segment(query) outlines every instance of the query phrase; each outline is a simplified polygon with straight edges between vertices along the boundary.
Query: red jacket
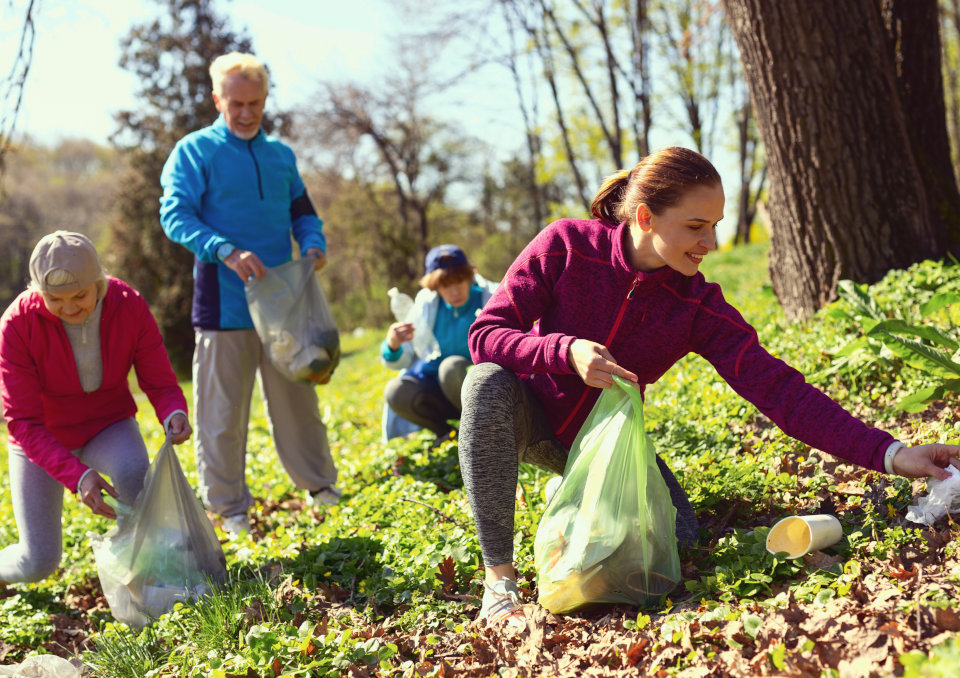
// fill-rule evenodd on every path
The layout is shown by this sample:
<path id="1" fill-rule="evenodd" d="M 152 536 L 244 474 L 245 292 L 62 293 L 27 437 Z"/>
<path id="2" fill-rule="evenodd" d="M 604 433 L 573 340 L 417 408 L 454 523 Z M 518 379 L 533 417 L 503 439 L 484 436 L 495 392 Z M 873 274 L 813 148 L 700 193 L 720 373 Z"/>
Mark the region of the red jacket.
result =
<path id="1" fill-rule="evenodd" d="M 40 294 L 34 291 L 22 292 L 0 317 L 0 398 L 11 444 L 21 447 L 28 458 L 73 492 L 87 467 L 69 451 L 81 447 L 107 426 L 136 414 L 137 408 L 128 385 L 130 367 L 135 367 L 139 386 L 147 395 L 161 423 L 176 410 L 188 411 L 186 402 L 171 366 L 156 323 L 146 303 L 137 291 L 118 279 L 110 278 L 102 308 L 100 335 L 103 375 L 101 387 L 88 394 L 82 389 L 72 348 L 61 321 L 47 310 Z"/>

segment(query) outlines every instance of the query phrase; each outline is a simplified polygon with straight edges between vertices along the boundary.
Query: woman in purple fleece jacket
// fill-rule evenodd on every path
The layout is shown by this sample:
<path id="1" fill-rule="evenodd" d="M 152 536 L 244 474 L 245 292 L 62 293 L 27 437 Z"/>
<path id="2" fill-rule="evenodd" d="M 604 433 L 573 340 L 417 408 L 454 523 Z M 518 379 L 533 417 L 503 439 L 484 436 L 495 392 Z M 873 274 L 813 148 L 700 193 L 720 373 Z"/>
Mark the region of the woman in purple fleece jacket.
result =
<path id="1" fill-rule="evenodd" d="M 642 390 L 663 375 L 676 361 L 691 352 L 704 356 L 733 388 L 790 435 L 807 444 L 870 469 L 912 477 L 945 477 L 948 462 L 960 468 L 960 447 L 934 444 L 908 448 L 885 432 L 864 424 L 806 381 L 800 373 L 764 350 L 754 329 L 724 299 L 718 284 L 707 283 L 698 268 L 704 256 L 716 247 L 715 227 L 723 215 L 724 199 L 720 176 L 708 160 L 688 149 L 672 147 L 650 154 L 629 171 L 623 170 L 607 179 L 592 203 L 593 220 L 558 220 L 539 233 L 519 256 L 468 333 L 474 368 L 465 380 L 459 445 L 462 473 L 477 527 L 486 571 L 485 591 L 480 616 L 490 621 L 524 625 L 513 564 L 514 499 L 519 462 L 533 463 L 562 474 L 570 446 L 603 388 L 613 386 L 612 374 L 633 382 Z M 696 542 L 699 528 L 692 507 L 670 470 L 657 458 L 677 512 L 677 539 Z"/>

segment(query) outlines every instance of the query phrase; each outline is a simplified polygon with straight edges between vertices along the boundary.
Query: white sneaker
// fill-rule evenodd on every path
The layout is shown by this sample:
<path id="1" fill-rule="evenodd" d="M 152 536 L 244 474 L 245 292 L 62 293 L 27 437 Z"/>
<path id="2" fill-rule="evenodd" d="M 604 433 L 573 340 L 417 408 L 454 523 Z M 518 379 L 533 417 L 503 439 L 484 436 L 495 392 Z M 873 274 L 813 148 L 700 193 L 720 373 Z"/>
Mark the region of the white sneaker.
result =
<path id="1" fill-rule="evenodd" d="M 556 493 L 564 477 L 557 475 L 548 480 L 544 488 L 544 495 L 546 504 L 549 504 Z"/>
<path id="2" fill-rule="evenodd" d="M 342 493 L 335 485 L 312 492 L 308 492 L 306 500 L 306 504 L 310 506 L 331 506 L 337 504 Z"/>
<path id="3" fill-rule="evenodd" d="M 503 578 L 491 585 L 485 581 L 481 609 L 477 620 L 486 620 L 488 625 L 503 624 L 516 630 L 526 630 L 526 618 L 521 606 L 518 588 L 516 582 L 504 576 Z"/>
<path id="4" fill-rule="evenodd" d="M 250 522 L 246 512 L 223 518 L 221 524 L 221 528 L 230 538 L 234 539 L 238 538 L 245 533 L 249 533 L 250 529 Z"/>

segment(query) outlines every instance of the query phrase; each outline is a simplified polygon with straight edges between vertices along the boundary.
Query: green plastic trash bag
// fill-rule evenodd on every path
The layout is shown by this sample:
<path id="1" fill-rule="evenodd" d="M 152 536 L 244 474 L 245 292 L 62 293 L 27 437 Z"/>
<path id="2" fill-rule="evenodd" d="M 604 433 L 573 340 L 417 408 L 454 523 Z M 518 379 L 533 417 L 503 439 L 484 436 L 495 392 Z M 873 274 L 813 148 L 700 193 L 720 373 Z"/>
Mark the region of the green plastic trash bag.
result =
<path id="1" fill-rule="evenodd" d="M 561 484 L 547 506 L 538 527 L 534 547 L 540 605 L 555 613 L 564 613 L 595 603 L 644 605 L 652 603 L 671 591 L 680 580 L 680 567 L 675 530 L 675 511 L 667 486 L 657 466 L 654 447 L 644 430 L 642 395 L 629 383 L 615 376 L 616 385 L 603 392 L 572 445 Z"/>
<path id="2" fill-rule="evenodd" d="M 312 258 L 302 258 L 268 269 L 264 278 L 246 283 L 245 292 L 251 316 L 259 338 L 272 363 L 280 373 L 293 382 L 323 384 L 328 383 L 340 360 L 340 343 L 338 330 L 331 309 L 315 272 Z"/>
<path id="3" fill-rule="evenodd" d="M 225 558 L 213 527 L 184 474 L 172 445 L 167 439 L 154 459 L 145 477 L 144 486 L 129 511 L 118 511 L 118 523 L 104 535 L 90 534 L 101 585 L 114 618 L 136 628 L 141 628 L 172 608 L 176 602 L 194 598 L 208 592 L 210 584 L 222 581 L 226 577 Z"/>

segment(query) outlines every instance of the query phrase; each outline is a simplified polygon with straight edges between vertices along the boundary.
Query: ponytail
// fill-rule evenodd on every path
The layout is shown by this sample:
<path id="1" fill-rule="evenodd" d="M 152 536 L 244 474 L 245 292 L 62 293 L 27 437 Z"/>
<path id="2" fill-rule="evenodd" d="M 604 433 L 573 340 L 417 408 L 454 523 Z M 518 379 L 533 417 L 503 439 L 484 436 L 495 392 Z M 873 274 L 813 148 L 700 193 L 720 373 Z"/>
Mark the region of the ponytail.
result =
<path id="1" fill-rule="evenodd" d="M 606 178 L 591 204 L 591 214 L 598 220 L 614 225 L 625 221 L 631 223 L 635 220 L 636 209 L 641 203 L 646 204 L 653 214 L 661 214 L 663 210 L 676 205 L 689 190 L 697 186 L 721 186 L 720 174 L 707 159 L 697 152 L 681 147 L 668 147 L 645 156 L 632 170 L 622 169 Z"/>
<path id="2" fill-rule="evenodd" d="M 607 177 L 594 198 L 591 205 L 591 213 L 594 218 L 614 225 L 621 221 L 618 214 L 632 171 L 622 169 Z"/>

